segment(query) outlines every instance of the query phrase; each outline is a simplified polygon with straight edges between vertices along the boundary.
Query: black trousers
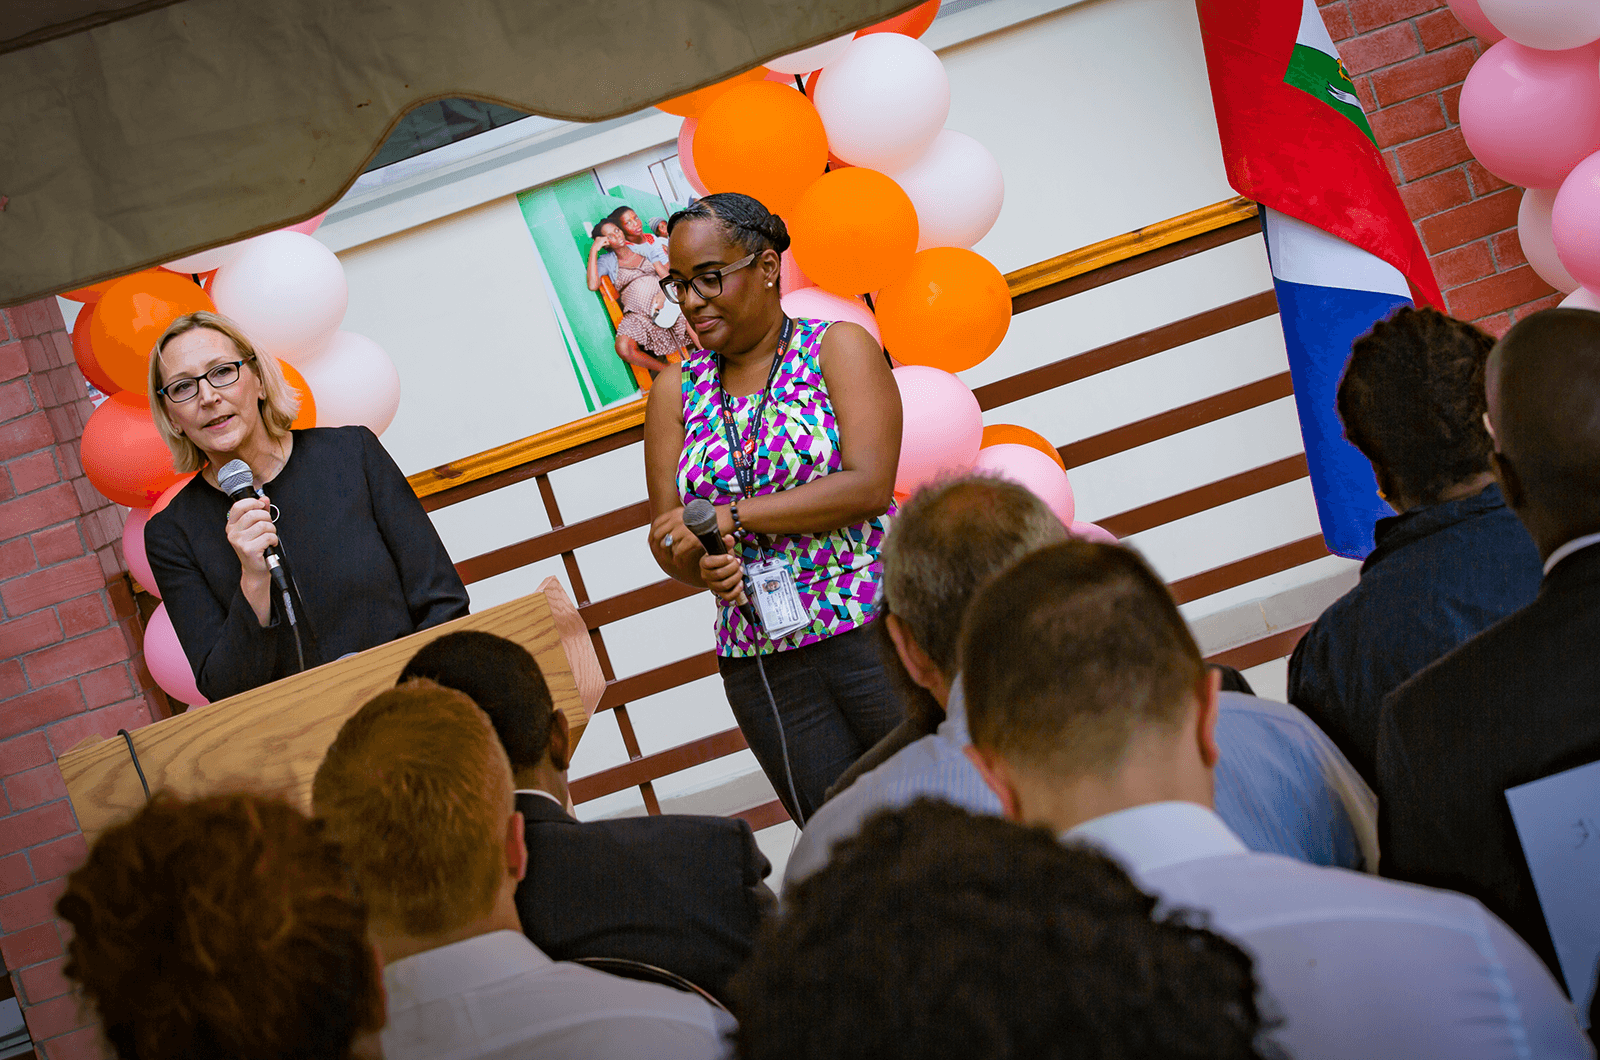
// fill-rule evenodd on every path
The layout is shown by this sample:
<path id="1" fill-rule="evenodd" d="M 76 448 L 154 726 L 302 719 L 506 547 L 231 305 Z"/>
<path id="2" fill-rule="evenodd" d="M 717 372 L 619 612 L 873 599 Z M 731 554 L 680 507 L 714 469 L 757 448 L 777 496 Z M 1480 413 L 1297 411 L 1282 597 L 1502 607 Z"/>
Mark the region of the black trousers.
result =
<path id="1" fill-rule="evenodd" d="M 827 789 L 852 763 L 904 720 L 904 708 L 887 675 L 870 629 L 861 627 L 797 649 L 769 653 L 760 657 L 782 725 L 781 739 L 756 658 L 719 657 L 718 662 L 729 704 L 748 743 L 791 817 L 798 823 L 807 818 L 824 802 Z M 793 805 L 782 751 L 786 743 L 799 808 Z"/>

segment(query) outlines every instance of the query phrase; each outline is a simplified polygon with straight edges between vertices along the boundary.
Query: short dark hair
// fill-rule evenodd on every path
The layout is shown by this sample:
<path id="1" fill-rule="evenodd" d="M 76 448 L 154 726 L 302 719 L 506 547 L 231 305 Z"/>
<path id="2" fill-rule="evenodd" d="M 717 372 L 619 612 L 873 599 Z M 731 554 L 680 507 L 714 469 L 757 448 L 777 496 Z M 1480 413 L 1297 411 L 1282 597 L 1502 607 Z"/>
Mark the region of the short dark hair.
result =
<path id="1" fill-rule="evenodd" d="M 1158 900 L 1142 893 L 1108 857 L 1083 847 L 1061 845 L 1049 832 L 972 814 L 943 802 L 923 798 L 909 807 L 877 814 L 855 836 L 836 845 L 829 865 L 785 893 L 785 914 L 765 929 L 750 960 L 730 986 L 740 1014 L 737 1047 L 743 1060 L 847 1060 L 1052 1058 L 1194 1058 L 1252 1060 L 1265 1048 L 1250 956 L 1185 912 L 1153 913 Z"/>
<path id="2" fill-rule="evenodd" d="M 442 635 L 418 651 L 402 671 L 397 684 L 421 677 L 467 695 L 488 716 L 514 770 L 537 766 L 548 753 L 552 723 L 553 699 L 535 659 L 523 646 L 500 636 L 477 630 L 462 630 Z"/>
<path id="3" fill-rule="evenodd" d="M 1374 464 L 1384 494 L 1392 500 L 1403 497 L 1421 504 L 1433 504 L 1449 487 L 1490 470 L 1491 443 L 1482 421 L 1485 409 L 1483 369 L 1495 339 L 1476 327 L 1429 308 L 1403 307 L 1356 341 L 1337 391 L 1337 408 L 1348 439 Z"/>
<path id="4" fill-rule="evenodd" d="M 784 222 L 757 199 L 741 193 L 725 192 L 704 196 L 688 207 L 672 214 L 668 221 L 668 236 L 682 222 L 695 219 L 713 219 L 723 226 L 730 241 L 752 254 L 771 249 L 781 254 L 790 246 L 790 237 Z"/>
<path id="5" fill-rule="evenodd" d="M 1168 589 L 1133 549 L 1075 539 L 1031 553 L 980 590 L 968 609 L 962 632 L 960 657 L 973 744 L 1062 777 L 1102 769 L 1119 760 L 1136 730 L 1145 724 L 1176 726 L 1186 717 L 1193 691 L 1206 672 L 1199 650 Z"/>
<path id="6" fill-rule="evenodd" d="M 159 1056 L 182 1060 L 218 1057 L 344 1060 L 358 1034 L 382 1027 L 383 1011 L 376 959 L 367 939 L 367 910 L 324 826 L 282 800 L 247 794 L 214 795 L 189 801 L 161 791 L 131 818 L 106 830 L 96 841 L 84 864 L 71 874 L 56 909 L 73 930 L 63 971 L 93 1004 L 108 1042 L 124 1060 Z"/>

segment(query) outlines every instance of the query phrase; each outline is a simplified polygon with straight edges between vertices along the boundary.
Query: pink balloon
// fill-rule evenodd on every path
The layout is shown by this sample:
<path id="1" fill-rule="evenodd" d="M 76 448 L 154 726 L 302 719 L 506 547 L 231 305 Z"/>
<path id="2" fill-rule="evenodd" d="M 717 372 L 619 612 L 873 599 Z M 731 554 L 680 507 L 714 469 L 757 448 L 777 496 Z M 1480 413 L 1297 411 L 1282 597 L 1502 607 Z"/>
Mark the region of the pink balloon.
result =
<path id="1" fill-rule="evenodd" d="M 1072 524 L 1075 511 L 1075 500 L 1067 475 L 1055 461 L 1034 447 L 1012 443 L 1002 443 L 981 448 L 972 470 L 990 473 L 1024 486 L 1038 497 L 1068 526 Z"/>
<path id="2" fill-rule="evenodd" d="M 699 176 L 693 160 L 692 148 L 694 133 L 698 126 L 698 118 L 688 117 L 683 120 L 677 140 L 679 165 L 690 185 L 697 195 L 703 197 L 709 193 Z"/>
<path id="3" fill-rule="evenodd" d="M 1096 524 L 1078 521 L 1074 521 L 1068 527 L 1068 532 L 1071 537 L 1083 539 L 1089 541 L 1113 545 L 1121 544 L 1119 540 L 1115 535 Z"/>
<path id="4" fill-rule="evenodd" d="M 143 645 L 145 663 L 151 675 L 167 695 L 191 706 L 207 705 L 210 701 L 198 691 L 194 674 L 163 603 L 157 607 L 146 624 Z"/>
<path id="5" fill-rule="evenodd" d="M 1452 12 L 1465 28 L 1475 36 L 1485 48 L 1505 39 L 1505 35 L 1499 31 L 1482 11 L 1478 0 L 1447 0 L 1447 4 Z"/>
<path id="6" fill-rule="evenodd" d="M 1476 61 L 1465 80 L 1460 100 L 1460 127 L 1471 151 L 1484 166 L 1506 182 L 1532 188 L 1556 188 L 1578 163 L 1600 148 L 1600 47 L 1593 46 L 1560 52 L 1537 51 L 1508 39 L 1495 44 Z"/>
<path id="7" fill-rule="evenodd" d="M 781 256 L 780 283 L 780 294 L 786 296 L 795 291 L 816 286 L 814 282 L 805 274 L 793 257 L 792 251 L 786 249 Z"/>
<path id="8" fill-rule="evenodd" d="M 1559 304 L 1560 308 L 1582 309 L 1593 311 L 1600 311 L 1600 294 L 1585 287 L 1580 287 L 1568 296 Z"/>
<path id="9" fill-rule="evenodd" d="M 961 473 L 971 468 L 979 453 L 983 428 L 981 408 L 971 391 L 957 376 L 928 366 L 906 365 L 892 370 L 900 392 L 903 412 L 903 435 L 894 489 L 897 495 L 907 495 L 942 475 Z"/>
<path id="10" fill-rule="evenodd" d="M 815 287 L 805 287 L 785 295 L 781 299 L 781 307 L 786 315 L 793 318 L 806 318 L 833 321 L 849 321 L 861 325 L 881 344 L 881 336 L 877 322 L 873 314 L 860 299 L 841 296 Z"/>
<path id="11" fill-rule="evenodd" d="M 323 223 L 329 211 L 326 210 L 309 219 L 287 227 L 281 230 L 301 233 L 309 236 Z"/>
<path id="12" fill-rule="evenodd" d="M 316 398 L 318 426 L 329 427 L 362 424 L 381 436 L 396 415 L 401 395 L 401 385 L 398 372 L 389 356 L 376 342 L 360 334 L 340 331 L 333 336 L 322 355 L 300 370 Z"/>
<path id="13" fill-rule="evenodd" d="M 139 587 L 159 598 L 161 594 L 147 556 L 144 541 L 144 532 L 150 513 L 149 509 L 137 508 L 131 510 L 125 522 L 122 538 L 125 559 L 130 574 Z"/>
<path id="14" fill-rule="evenodd" d="M 1561 186 L 1555 198 L 1551 216 L 1551 231 L 1553 243 L 1562 265 L 1580 285 L 1600 291 L 1600 151 L 1578 164 Z"/>
<path id="15" fill-rule="evenodd" d="M 1556 193 L 1554 189 L 1526 189 L 1521 199 L 1518 215 L 1518 238 L 1524 254 L 1533 270 L 1549 284 L 1561 291 L 1569 293 L 1577 288 L 1578 284 L 1561 264 L 1551 236 L 1551 212 Z"/>

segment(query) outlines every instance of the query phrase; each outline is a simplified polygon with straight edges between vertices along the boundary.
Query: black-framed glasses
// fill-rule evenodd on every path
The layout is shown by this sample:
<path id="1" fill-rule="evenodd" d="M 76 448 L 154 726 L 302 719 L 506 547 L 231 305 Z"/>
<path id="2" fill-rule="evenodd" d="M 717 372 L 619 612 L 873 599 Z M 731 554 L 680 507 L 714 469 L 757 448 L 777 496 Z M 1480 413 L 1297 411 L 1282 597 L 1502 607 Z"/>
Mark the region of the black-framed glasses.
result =
<path id="1" fill-rule="evenodd" d="M 200 377 L 183 377 L 173 380 L 157 390 L 157 394 L 174 403 L 184 403 L 196 397 L 199 392 L 199 383 L 202 378 L 215 390 L 224 389 L 234 384 L 239 379 L 243 366 L 248 360 L 239 360 L 220 363 L 212 367 Z"/>
<path id="2" fill-rule="evenodd" d="M 717 297 L 722 293 L 723 278 L 728 274 L 750 265 L 758 257 L 758 252 L 747 255 L 724 267 L 695 275 L 689 281 L 666 279 L 661 279 L 660 285 L 667 298 L 675 304 L 680 304 L 691 286 L 702 299 L 707 300 Z"/>

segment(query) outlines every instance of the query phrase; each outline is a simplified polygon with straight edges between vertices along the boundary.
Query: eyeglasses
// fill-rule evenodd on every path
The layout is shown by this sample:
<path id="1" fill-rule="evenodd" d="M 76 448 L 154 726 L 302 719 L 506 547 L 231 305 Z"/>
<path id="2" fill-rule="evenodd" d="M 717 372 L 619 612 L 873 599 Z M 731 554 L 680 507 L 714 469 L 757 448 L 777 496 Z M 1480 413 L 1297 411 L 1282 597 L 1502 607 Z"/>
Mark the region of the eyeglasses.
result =
<path id="1" fill-rule="evenodd" d="M 660 280 L 660 285 L 667 298 L 675 304 L 680 304 L 691 286 L 702 299 L 707 300 L 717 297 L 722 293 L 723 281 L 726 274 L 742 269 L 752 263 L 758 255 L 752 253 L 722 268 L 695 275 L 688 281 L 664 279 Z"/>
<path id="2" fill-rule="evenodd" d="M 224 389 L 234 384 L 239 379 L 245 360 L 218 363 L 200 377 L 184 377 L 174 380 L 157 390 L 157 394 L 174 403 L 184 403 L 196 397 L 199 392 L 199 384 L 201 377 L 215 390 Z"/>

